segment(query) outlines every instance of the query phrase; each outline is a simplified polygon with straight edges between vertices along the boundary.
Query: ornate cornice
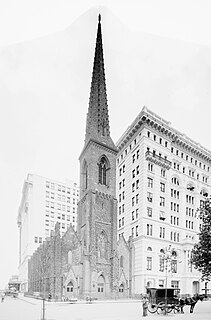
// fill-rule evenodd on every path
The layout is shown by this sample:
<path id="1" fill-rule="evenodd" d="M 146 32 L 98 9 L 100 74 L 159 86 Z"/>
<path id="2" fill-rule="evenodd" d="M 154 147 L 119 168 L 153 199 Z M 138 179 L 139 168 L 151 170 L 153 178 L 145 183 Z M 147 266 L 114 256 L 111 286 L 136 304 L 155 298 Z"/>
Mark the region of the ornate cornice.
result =
<path id="1" fill-rule="evenodd" d="M 180 148 L 196 157 L 200 158 L 201 160 L 206 161 L 211 164 L 211 151 L 205 148 L 200 144 L 191 139 L 184 134 L 175 129 L 171 127 L 171 123 L 165 120 L 148 109 L 145 106 L 140 113 L 133 122 L 128 128 L 116 144 L 119 151 L 124 147 L 139 130 L 142 126 L 142 128 L 146 127 L 158 132 L 168 140 L 170 141 L 172 146 Z"/>

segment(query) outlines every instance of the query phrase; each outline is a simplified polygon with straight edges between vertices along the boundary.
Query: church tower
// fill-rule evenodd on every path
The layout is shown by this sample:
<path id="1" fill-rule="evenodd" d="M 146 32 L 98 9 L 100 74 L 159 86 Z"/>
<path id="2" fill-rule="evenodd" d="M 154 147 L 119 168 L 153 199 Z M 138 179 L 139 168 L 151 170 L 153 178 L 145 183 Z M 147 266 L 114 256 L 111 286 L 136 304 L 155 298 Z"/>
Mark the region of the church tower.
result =
<path id="1" fill-rule="evenodd" d="M 82 250 L 82 274 L 80 294 L 101 297 L 113 297 L 116 289 L 115 282 L 118 276 L 118 262 L 116 249 L 117 237 L 116 215 L 117 213 L 117 202 L 115 193 L 116 183 L 116 161 L 117 149 L 111 138 L 110 133 L 108 109 L 104 65 L 101 24 L 101 17 L 99 14 L 98 21 L 98 26 L 90 95 L 86 126 L 85 142 L 84 147 L 79 158 L 80 162 L 80 200 L 78 206 L 78 226 L 77 233 L 81 242 Z"/>

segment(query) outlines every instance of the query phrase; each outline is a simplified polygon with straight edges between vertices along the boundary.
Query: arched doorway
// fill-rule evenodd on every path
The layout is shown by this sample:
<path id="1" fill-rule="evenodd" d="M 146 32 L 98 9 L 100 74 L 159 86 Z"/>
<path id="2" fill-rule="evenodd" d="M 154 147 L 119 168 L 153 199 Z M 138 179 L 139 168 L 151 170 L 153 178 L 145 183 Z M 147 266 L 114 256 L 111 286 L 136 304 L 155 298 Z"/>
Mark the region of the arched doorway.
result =
<path id="1" fill-rule="evenodd" d="M 124 295 L 124 288 L 125 290 L 123 282 L 119 287 L 119 297 L 123 297 Z"/>
<path id="2" fill-rule="evenodd" d="M 70 281 L 66 287 L 66 297 L 68 298 L 72 298 L 74 295 L 74 286 L 72 281 Z"/>
<path id="3" fill-rule="evenodd" d="M 98 296 L 104 297 L 105 295 L 105 280 L 103 276 L 101 275 L 100 275 L 97 282 L 97 290 Z"/>
<path id="4" fill-rule="evenodd" d="M 193 281 L 193 294 L 198 294 L 199 292 L 199 282 L 197 281 Z"/>

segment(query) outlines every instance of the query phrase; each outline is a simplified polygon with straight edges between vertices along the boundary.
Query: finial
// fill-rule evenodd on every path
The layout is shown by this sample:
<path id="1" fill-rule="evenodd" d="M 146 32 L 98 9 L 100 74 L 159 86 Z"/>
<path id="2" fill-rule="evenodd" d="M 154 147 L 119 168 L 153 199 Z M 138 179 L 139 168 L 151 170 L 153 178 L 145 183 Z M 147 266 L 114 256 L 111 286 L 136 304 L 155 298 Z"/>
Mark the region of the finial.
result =
<path id="1" fill-rule="evenodd" d="M 101 13 L 100 15 L 99 13 L 98 18 L 99 24 L 101 21 Z"/>

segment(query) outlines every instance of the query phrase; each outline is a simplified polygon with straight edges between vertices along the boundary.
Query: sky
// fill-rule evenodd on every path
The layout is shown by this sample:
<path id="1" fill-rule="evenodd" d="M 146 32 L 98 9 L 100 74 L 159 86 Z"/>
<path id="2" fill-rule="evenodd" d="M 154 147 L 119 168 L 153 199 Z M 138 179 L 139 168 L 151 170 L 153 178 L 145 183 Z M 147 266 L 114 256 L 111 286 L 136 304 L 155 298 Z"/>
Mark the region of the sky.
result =
<path id="1" fill-rule="evenodd" d="M 29 172 L 60 181 L 67 179 L 79 182 L 79 165 L 78 158 L 84 144 L 86 115 L 88 107 L 97 25 L 97 16 L 101 12 L 105 68 L 111 132 L 112 139 L 116 142 L 145 105 L 151 110 L 173 124 L 171 125 L 211 151 L 211 145 L 209 131 L 210 126 L 211 80 L 211 2 L 203 0 L 147 0 L 79 1 L 61 0 L 2 0 L 0 4 L 0 141 L 1 148 L 0 165 L 1 222 L 0 227 L 0 288 L 5 287 L 11 275 L 17 274 L 18 258 L 18 237 L 17 216 L 22 194 L 22 185 Z"/>

